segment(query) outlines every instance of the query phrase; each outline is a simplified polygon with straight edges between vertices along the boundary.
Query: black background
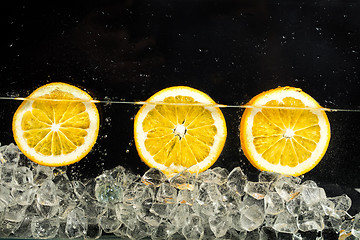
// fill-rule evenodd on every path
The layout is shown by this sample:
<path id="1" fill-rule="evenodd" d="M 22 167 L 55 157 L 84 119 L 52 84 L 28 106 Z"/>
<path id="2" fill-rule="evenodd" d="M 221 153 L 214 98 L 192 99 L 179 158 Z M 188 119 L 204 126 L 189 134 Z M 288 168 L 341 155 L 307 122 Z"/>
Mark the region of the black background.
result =
<path id="1" fill-rule="evenodd" d="M 207 0 L 184 1 L 176 0 L 139 0 L 109 1 L 86 1 L 12 1 L 1 7 L 0 96 L 26 96 L 41 85 L 55 81 L 66 82 L 86 90 L 96 99 L 106 99 L 131 101 L 144 100 L 163 88 L 178 85 L 187 85 L 205 92 L 217 102 L 225 104 L 243 104 L 260 92 L 279 86 L 292 86 L 301 88 L 316 99 L 323 107 L 360 109 L 359 59 L 360 55 L 360 5 L 355 1 L 317 1 L 313 2 L 249 0 L 237 1 L 225 0 L 221 1 Z M 325 188 L 329 196 L 347 193 L 354 202 L 353 212 L 360 212 L 359 195 L 353 188 L 360 188 L 359 165 L 360 148 L 358 139 L 360 132 L 360 113 L 337 112 L 328 114 L 331 126 L 332 136 L 328 150 L 323 159 L 314 169 L 305 175 L 304 179 L 312 179 Z M 148 168 L 138 157 L 133 141 L 133 118 L 139 106 L 114 104 L 110 105 L 98 104 L 101 120 L 99 138 L 93 150 L 85 159 L 69 167 L 69 173 L 72 178 L 94 177 L 103 170 L 122 165 L 141 175 Z M 246 159 L 240 149 L 239 126 L 242 110 L 223 109 L 228 128 L 228 138 L 222 154 L 215 165 L 230 169 L 240 165 L 253 181 L 259 173 Z M 15 101 L 0 101 L 0 141 L 3 145 L 13 142 L 11 127 L 12 115 L 21 102 Z"/>

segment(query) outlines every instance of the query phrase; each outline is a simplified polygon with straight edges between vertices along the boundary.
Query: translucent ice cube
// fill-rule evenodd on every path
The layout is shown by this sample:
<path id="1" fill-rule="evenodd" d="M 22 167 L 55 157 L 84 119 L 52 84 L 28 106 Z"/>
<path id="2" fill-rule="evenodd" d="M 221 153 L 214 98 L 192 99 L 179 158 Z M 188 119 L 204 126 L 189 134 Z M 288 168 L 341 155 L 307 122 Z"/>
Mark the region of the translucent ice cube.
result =
<path id="1" fill-rule="evenodd" d="M 326 199 L 326 195 L 324 189 L 319 187 L 303 187 L 302 191 L 300 195 L 300 196 L 304 202 L 308 206 L 310 206 L 321 201 L 321 200 Z"/>
<path id="2" fill-rule="evenodd" d="M 300 188 L 297 184 L 298 182 L 297 178 L 287 177 L 280 177 L 275 183 L 275 189 L 278 194 L 286 201 L 289 201 L 297 196 L 300 192 Z"/>
<path id="3" fill-rule="evenodd" d="M 173 187 L 168 184 L 164 183 L 162 183 L 159 188 L 156 195 L 156 199 L 158 202 L 171 203 L 176 203 L 177 195 L 177 190 Z"/>
<path id="4" fill-rule="evenodd" d="M 244 188 L 244 191 L 248 194 L 256 199 L 263 199 L 269 190 L 270 184 L 269 182 L 255 182 L 247 181 L 247 182 Z"/>
<path id="5" fill-rule="evenodd" d="M 84 211 L 80 208 L 75 208 L 69 213 L 67 217 L 65 231 L 66 235 L 70 238 L 76 238 L 81 237 L 85 235 L 87 231 L 87 219 Z"/>
<path id="6" fill-rule="evenodd" d="M 351 231 L 354 236 L 358 238 L 360 238 L 360 213 L 359 213 L 355 215 L 354 220 Z"/>
<path id="7" fill-rule="evenodd" d="M 145 172 L 141 179 L 142 182 L 146 184 L 150 184 L 156 186 L 156 187 L 160 186 L 160 184 L 164 183 L 167 179 L 166 175 L 161 171 L 155 168 L 150 168 L 149 170 Z"/>
<path id="8" fill-rule="evenodd" d="M 20 184 L 33 183 L 33 174 L 31 170 L 28 168 L 23 166 L 21 167 L 16 167 L 14 171 L 14 180 L 16 184 Z"/>
<path id="9" fill-rule="evenodd" d="M 246 184 L 247 180 L 247 177 L 243 172 L 240 167 L 236 167 L 230 172 L 227 178 L 227 184 L 229 188 L 241 196 L 244 195 L 244 188 Z"/>
<path id="10" fill-rule="evenodd" d="M 183 190 L 194 190 L 196 179 L 196 175 L 185 171 L 177 174 L 168 181 L 170 181 L 170 185 L 176 188 Z"/>
<path id="11" fill-rule="evenodd" d="M 211 231 L 212 231 L 217 238 L 219 238 L 225 235 L 230 227 L 229 219 L 227 215 L 220 215 L 222 216 L 216 215 L 214 215 L 209 217 L 209 223 Z"/>
<path id="12" fill-rule="evenodd" d="M 284 205 L 284 201 L 277 192 L 270 192 L 265 196 L 264 200 L 265 208 L 265 213 L 274 215 L 279 213 L 283 211 L 285 207 Z"/>
<path id="13" fill-rule="evenodd" d="M 310 230 L 322 231 L 324 228 L 324 221 L 322 217 L 317 213 L 313 211 L 307 211 L 297 216 L 297 222 L 298 228 L 302 231 L 312 231 Z"/>
<path id="14" fill-rule="evenodd" d="M 31 205 L 33 202 L 35 198 L 35 195 L 38 189 L 38 187 L 37 186 L 30 183 L 26 183 L 28 184 L 16 185 L 14 185 L 11 190 L 11 194 L 13 197 L 15 202 L 16 202 L 21 205 Z"/>
<path id="15" fill-rule="evenodd" d="M 273 229 L 274 229 L 279 232 L 288 233 L 294 233 L 298 230 L 297 225 L 296 218 L 286 211 L 283 211 L 277 215 L 277 217 L 273 225 Z"/>
<path id="16" fill-rule="evenodd" d="M 186 220 L 186 222 L 183 227 L 182 229 L 182 233 L 184 237 L 188 240 L 202 239 L 204 235 L 203 219 L 200 216 L 196 215 L 190 215 Z"/>
<path id="17" fill-rule="evenodd" d="M 99 216 L 99 222 L 101 227 L 105 233 L 111 233 L 119 229 L 122 223 L 119 220 L 116 215 L 116 211 L 115 208 L 109 206 L 103 214 Z"/>
<path id="18" fill-rule="evenodd" d="M 49 218 L 37 217 L 37 216 L 32 219 L 31 224 L 31 231 L 34 238 L 39 238 L 46 239 L 53 238 L 57 235 L 60 223 L 59 219 L 55 217 L 56 218 Z"/>
<path id="19" fill-rule="evenodd" d="M 263 222 L 264 220 L 264 210 L 257 205 L 252 205 L 242 210 L 240 219 L 242 228 L 248 231 L 252 231 L 259 227 Z"/>

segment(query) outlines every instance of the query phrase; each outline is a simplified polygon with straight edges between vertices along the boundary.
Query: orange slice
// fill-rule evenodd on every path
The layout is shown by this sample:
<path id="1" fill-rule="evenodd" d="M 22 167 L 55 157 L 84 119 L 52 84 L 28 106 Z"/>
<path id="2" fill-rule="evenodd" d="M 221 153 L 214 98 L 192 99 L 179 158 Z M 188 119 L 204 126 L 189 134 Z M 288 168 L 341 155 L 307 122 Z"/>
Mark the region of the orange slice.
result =
<path id="1" fill-rule="evenodd" d="M 322 107 L 311 97 L 300 89 L 291 87 L 280 87 L 262 93 L 254 97 L 247 105 L 256 106 L 260 108 L 246 108 L 241 119 L 240 130 L 240 136 L 241 144 L 244 154 L 253 165 L 261 170 L 276 172 L 289 175 L 297 176 L 306 173 L 316 166 L 326 152 L 330 138 L 330 125 L 327 117 L 324 111 L 318 109 Z M 288 109 L 270 108 L 273 107 L 292 107 L 295 109 Z M 261 106 L 266 106 L 269 108 L 261 108 Z"/>
<path id="2" fill-rule="evenodd" d="M 30 159 L 39 164 L 49 166 L 62 166 L 74 163 L 82 159 L 92 148 L 96 141 L 99 128 L 99 116 L 98 111 L 90 96 L 85 92 L 78 88 L 68 84 L 56 82 L 45 85 L 37 89 L 27 97 L 32 100 L 25 100 L 18 108 L 13 117 L 13 135 L 16 142 L 21 151 Z"/>
<path id="3" fill-rule="evenodd" d="M 136 147 L 140 157 L 148 166 L 156 168 L 164 172 L 167 176 L 171 176 L 179 172 L 186 170 L 192 173 L 201 172 L 212 166 L 219 156 L 225 143 L 227 132 L 225 120 L 221 111 L 218 107 L 199 105 L 199 103 L 204 104 L 216 104 L 209 96 L 202 92 L 192 88 L 183 86 L 177 86 L 164 89 L 150 97 L 146 102 L 153 102 L 166 103 L 157 105 L 149 104 L 143 105 L 135 117 L 134 126 L 134 135 Z"/>

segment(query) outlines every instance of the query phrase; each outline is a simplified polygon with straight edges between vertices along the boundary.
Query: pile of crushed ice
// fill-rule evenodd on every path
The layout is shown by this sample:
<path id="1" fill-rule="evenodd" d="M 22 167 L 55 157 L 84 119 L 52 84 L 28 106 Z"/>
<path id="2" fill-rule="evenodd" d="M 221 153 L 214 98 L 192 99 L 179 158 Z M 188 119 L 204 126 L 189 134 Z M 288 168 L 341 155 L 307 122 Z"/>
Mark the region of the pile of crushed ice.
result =
<path id="1" fill-rule="evenodd" d="M 104 172 L 96 178 L 85 181 L 70 181 L 66 174 L 66 168 L 51 168 L 38 165 L 25 158 L 14 144 L 0 147 L 0 221 L 0 237 L 37 238 L 98 238 L 104 234 L 112 234 L 125 239 L 244 239 L 309 239 L 309 235 L 317 239 L 327 239 L 323 233 L 329 231 L 348 239 L 360 238 L 360 213 L 353 217 L 347 213 L 351 205 L 351 199 L 345 195 L 327 198 L 324 190 L 311 181 L 301 182 L 300 178 L 283 176 L 268 172 L 260 172 L 258 182 L 249 181 L 246 176 L 238 166 L 229 173 L 226 169 L 220 168 L 210 169 L 196 176 L 188 173 L 179 174 L 169 180 L 157 169 L 150 169 L 142 177 L 134 175 L 120 166 Z"/>

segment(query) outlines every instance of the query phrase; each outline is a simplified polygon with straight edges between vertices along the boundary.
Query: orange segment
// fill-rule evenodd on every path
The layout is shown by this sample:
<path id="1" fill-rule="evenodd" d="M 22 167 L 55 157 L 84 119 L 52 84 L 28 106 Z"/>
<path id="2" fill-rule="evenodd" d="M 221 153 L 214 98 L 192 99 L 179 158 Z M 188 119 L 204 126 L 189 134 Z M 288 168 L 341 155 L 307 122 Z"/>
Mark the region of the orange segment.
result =
<path id="1" fill-rule="evenodd" d="M 325 153 L 330 139 L 330 125 L 324 111 L 318 109 L 322 107 L 312 98 L 307 94 L 296 88 L 288 87 L 279 88 L 268 91 L 255 96 L 248 104 L 259 108 L 246 109 L 242 117 L 240 127 L 240 135 L 241 145 L 245 155 L 254 166 L 262 170 L 277 172 L 290 175 L 300 175 L 310 170 L 317 165 Z"/>
<path id="2" fill-rule="evenodd" d="M 134 127 L 134 136 L 137 149 L 141 158 L 148 166 L 157 168 L 161 170 L 169 176 L 171 176 L 186 169 L 190 172 L 200 172 L 205 170 L 211 166 L 217 159 L 221 152 L 225 142 L 226 136 L 226 126 L 224 118 L 219 108 L 215 107 L 200 106 L 196 105 L 200 103 L 209 104 L 215 103 L 209 96 L 195 89 L 182 86 L 178 86 L 165 89 L 157 93 L 147 100 L 150 102 L 159 103 L 155 105 L 145 105 L 140 109 L 135 118 Z"/>
<path id="3" fill-rule="evenodd" d="M 92 98 L 85 92 L 73 86 L 63 83 L 50 83 L 35 90 L 28 98 L 34 100 L 25 100 L 20 106 L 14 115 L 13 120 L 13 129 L 14 139 L 23 153 L 32 160 L 40 164 L 50 166 L 61 166 L 70 164 L 79 161 L 89 152 L 96 141 L 99 127 L 99 115 L 96 106 L 91 102 Z"/>

